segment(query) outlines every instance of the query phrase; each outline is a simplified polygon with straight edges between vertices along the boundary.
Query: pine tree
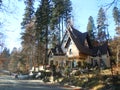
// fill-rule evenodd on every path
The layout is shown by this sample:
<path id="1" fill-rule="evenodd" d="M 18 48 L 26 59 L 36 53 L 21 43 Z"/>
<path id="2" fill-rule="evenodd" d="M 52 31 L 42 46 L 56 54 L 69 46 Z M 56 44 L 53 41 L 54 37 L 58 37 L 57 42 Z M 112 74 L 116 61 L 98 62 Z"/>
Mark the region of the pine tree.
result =
<path id="1" fill-rule="evenodd" d="M 34 9 L 33 4 L 34 6 L 34 0 L 25 0 L 24 2 L 26 6 L 25 8 L 25 12 L 23 20 L 22 24 L 21 22 L 22 28 L 26 28 L 26 26 L 30 23 L 32 18 L 33 18 L 34 14 Z"/>
<path id="2" fill-rule="evenodd" d="M 119 47 L 120 39 L 120 10 L 116 7 L 114 7 L 113 10 L 113 17 L 116 25 L 116 29 L 114 30 L 116 30 L 116 34 L 119 35 L 115 38 L 117 39 L 114 39 L 114 40 L 113 44 L 114 42 L 113 47 L 115 46 L 115 48 L 118 48 L 113 50 L 116 54 L 115 57 L 117 56 L 116 61 L 117 59 L 117 65 L 119 62 L 119 56 L 120 52 L 119 54 L 120 46 Z"/>
<path id="3" fill-rule="evenodd" d="M 21 33 L 22 37 L 21 35 L 22 43 L 21 42 L 23 49 L 23 54 L 26 54 L 23 56 L 27 56 L 23 58 L 25 59 L 27 63 L 25 64 L 31 66 L 30 63 L 31 61 L 32 63 L 33 57 L 32 59 L 33 55 L 33 51 L 35 43 L 34 39 L 35 41 L 34 36 L 35 38 L 34 33 L 35 33 L 34 30 L 34 6 L 33 8 L 34 4 L 34 0 L 25 0 L 25 6 L 26 4 L 25 12 L 23 20 L 22 24 L 21 22 L 22 27 L 25 31 Z"/>
<path id="4" fill-rule="evenodd" d="M 95 39 L 96 38 L 95 35 L 96 34 L 95 29 L 94 21 L 92 16 L 90 16 L 88 20 L 87 29 L 88 35 L 89 35 L 92 46 L 93 46 Z"/>
<path id="5" fill-rule="evenodd" d="M 120 35 L 120 10 L 116 7 L 114 7 L 113 10 L 113 17 L 116 25 L 116 29 L 114 30 L 116 30 L 116 34 Z"/>
<path id="6" fill-rule="evenodd" d="M 13 48 L 13 51 L 11 52 L 10 59 L 8 66 L 8 69 L 13 72 L 16 72 L 17 70 L 17 65 L 19 60 L 18 59 L 18 53 L 17 48 Z"/>
<path id="7" fill-rule="evenodd" d="M 108 41 L 109 37 L 108 29 L 108 25 L 106 21 L 107 21 L 107 20 L 104 9 L 102 8 L 100 8 L 98 14 L 97 22 L 98 26 L 97 25 L 98 32 L 97 36 L 98 34 L 98 41 L 102 44 L 107 41 Z"/>
<path id="8" fill-rule="evenodd" d="M 51 13 L 51 9 L 50 2 L 49 0 L 41 0 L 41 2 L 35 14 L 36 18 L 35 25 L 36 35 L 37 49 L 38 50 L 37 53 L 38 51 L 37 55 L 38 59 L 37 57 L 37 61 L 41 62 L 40 65 L 41 63 L 44 64 L 48 63 L 48 57 L 47 59 L 48 51 L 48 26 L 50 22 Z M 42 57 L 45 56 L 44 58 Z M 43 52 L 44 50 L 44 54 Z"/>
<path id="9" fill-rule="evenodd" d="M 52 11 L 51 25 L 52 29 L 53 29 L 57 31 L 53 34 L 57 33 L 55 34 L 59 34 L 57 35 L 58 37 L 58 41 L 60 45 L 61 37 L 62 35 L 63 37 L 63 24 L 65 23 L 66 24 L 68 19 L 71 17 L 71 10 L 72 12 L 71 1 L 69 0 L 52 0 L 54 5 Z"/>

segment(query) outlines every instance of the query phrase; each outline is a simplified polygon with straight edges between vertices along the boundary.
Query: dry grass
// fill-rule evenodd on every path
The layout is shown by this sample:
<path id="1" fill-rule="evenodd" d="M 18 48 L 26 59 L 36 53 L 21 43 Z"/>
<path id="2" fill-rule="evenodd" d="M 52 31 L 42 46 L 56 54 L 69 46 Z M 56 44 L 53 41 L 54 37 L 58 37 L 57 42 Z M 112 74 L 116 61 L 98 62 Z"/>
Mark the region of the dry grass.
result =
<path id="1" fill-rule="evenodd" d="M 73 85 L 74 85 L 86 88 L 86 87 L 90 88 L 86 90 L 105 90 L 102 88 L 105 88 L 107 83 L 106 84 L 106 80 L 109 78 L 112 78 L 112 74 L 115 75 L 113 76 L 119 76 L 117 75 L 116 75 L 116 71 L 115 71 L 112 73 L 111 70 L 112 69 L 107 69 L 105 70 L 101 70 L 101 72 L 95 71 L 93 73 L 85 74 L 81 74 L 80 76 L 76 76 L 72 79 L 68 78 L 69 79 L 63 79 L 63 81 L 68 82 L 71 80 Z M 118 89 L 116 90 L 120 90 L 120 89 Z"/>
<path id="2" fill-rule="evenodd" d="M 102 84 L 100 84 L 92 88 L 90 89 L 92 90 L 99 90 L 105 86 Z"/>

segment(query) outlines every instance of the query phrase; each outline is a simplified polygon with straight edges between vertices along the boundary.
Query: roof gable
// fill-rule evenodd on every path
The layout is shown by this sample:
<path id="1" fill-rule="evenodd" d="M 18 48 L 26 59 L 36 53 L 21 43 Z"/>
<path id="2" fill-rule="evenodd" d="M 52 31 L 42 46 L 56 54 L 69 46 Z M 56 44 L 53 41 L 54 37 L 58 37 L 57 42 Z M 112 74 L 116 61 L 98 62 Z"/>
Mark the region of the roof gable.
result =
<path id="1" fill-rule="evenodd" d="M 69 36 L 70 36 L 72 40 L 75 44 L 79 51 L 80 52 L 85 54 L 89 54 L 90 55 L 91 54 L 91 50 L 89 48 L 89 42 L 87 47 L 86 45 L 85 47 L 85 40 L 89 41 L 88 40 L 87 37 L 88 35 L 86 31 L 86 33 L 82 33 L 74 28 L 70 26 L 69 27 L 67 30 L 69 34 Z"/>
<path id="2" fill-rule="evenodd" d="M 108 51 L 110 55 L 110 51 L 108 47 L 107 43 L 104 44 L 100 46 L 99 45 L 94 47 L 92 45 L 88 35 L 88 32 L 83 33 L 77 30 L 69 25 L 68 27 L 65 36 L 66 34 L 68 38 L 66 42 L 66 47 L 68 43 L 69 45 L 70 40 L 69 40 L 70 38 L 72 42 L 73 40 L 73 42 L 79 51 L 81 53 L 93 56 L 97 56 L 97 53 L 99 49 L 102 55 L 104 54 L 107 54 Z M 64 37 L 63 39 L 65 39 Z M 63 41 L 62 43 L 64 43 Z M 87 46 L 86 44 L 87 42 Z"/>

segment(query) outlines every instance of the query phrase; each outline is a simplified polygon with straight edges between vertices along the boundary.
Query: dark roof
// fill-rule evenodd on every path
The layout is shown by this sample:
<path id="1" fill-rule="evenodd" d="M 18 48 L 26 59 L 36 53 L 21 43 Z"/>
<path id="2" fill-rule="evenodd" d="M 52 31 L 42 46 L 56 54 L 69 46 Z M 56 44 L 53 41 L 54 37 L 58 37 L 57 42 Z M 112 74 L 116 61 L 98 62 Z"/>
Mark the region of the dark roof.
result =
<path id="1" fill-rule="evenodd" d="M 86 54 L 91 55 L 92 54 L 91 51 L 92 53 L 91 49 L 88 49 L 90 48 L 84 45 L 86 38 L 87 40 L 88 33 L 86 33 L 88 32 L 82 33 L 74 28 L 72 27 L 71 29 L 73 30 L 68 29 L 69 32 L 71 37 L 74 42 L 76 46 L 79 50 L 80 52 Z M 88 44 L 89 44 L 89 43 L 88 42 Z"/>
<path id="2" fill-rule="evenodd" d="M 62 50 L 60 45 L 56 45 L 56 47 L 51 49 L 49 54 L 52 53 L 54 54 L 52 55 L 57 55 L 55 56 L 60 55 L 65 55 Z"/>
<path id="3" fill-rule="evenodd" d="M 111 56 L 111 54 L 107 43 L 104 44 L 99 46 L 93 47 L 91 49 L 91 43 L 87 32 L 83 33 L 82 33 L 74 28 L 72 27 L 71 26 L 68 30 L 68 31 L 70 35 L 70 36 L 74 42 L 76 46 L 79 50 L 80 52 L 91 56 L 97 56 L 98 49 L 101 53 L 101 55 L 107 54 L 107 50 Z M 85 44 L 85 40 L 87 40 L 88 44 L 88 46 L 83 45 Z"/>
<path id="4" fill-rule="evenodd" d="M 107 51 L 111 57 L 111 55 L 112 55 L 109 47 L 107 43 L 104 43 L 104 44 L 97 46 L 93 48 L 92 49 L 92 56 L 97 56 L 97 53 L 99 50 L 101 55 L 107 54 Z"/>

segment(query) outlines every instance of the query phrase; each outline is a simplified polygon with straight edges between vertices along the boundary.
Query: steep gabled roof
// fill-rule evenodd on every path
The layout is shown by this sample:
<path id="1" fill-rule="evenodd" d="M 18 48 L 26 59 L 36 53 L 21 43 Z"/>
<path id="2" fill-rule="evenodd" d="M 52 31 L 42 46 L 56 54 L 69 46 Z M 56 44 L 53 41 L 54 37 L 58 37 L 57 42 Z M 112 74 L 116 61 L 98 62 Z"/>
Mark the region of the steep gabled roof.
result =
<path id="1" fill-rule="evenodd" d="M 102 44 L 104 45 L 99 45 L 95 47 L 92 47 L 91 42 L 90 40 L 87 32 L 83 33 L 82 33 L 74 28 L 70 26 L 69 26 L 68 30 L 67 28 L 69 34 L 71 38 L 74 42 L 76 46 L 80 52 L 81 53 L 86 54 L 92 56 L 97 56 L 97 53 L 99 49 L 101 53 L 101 55 L 107 54 L 108 51 L 109 55 L 111 55 L 111 53 L 107 43 Z M 85 46 L 85 40 L 87 40 L 88 46 Z"/>
<path id="2" fill-rule="evenodd" d="M 71 38 L 74 42 L 76 46 L 80 52 L 85 54 L 92 55 L 92 53 L 91 49 L 88 49 L 90 48 L 84 45 L 85 44 L 85 40 L 86 40 L 88 35 L 86 31 L 86 33 L 82 33 L 74 28 L 73 27 L 69 27 L 68 30 L 68 32 Z M 88 44 L 90 44 L 89 42 Z"/>

